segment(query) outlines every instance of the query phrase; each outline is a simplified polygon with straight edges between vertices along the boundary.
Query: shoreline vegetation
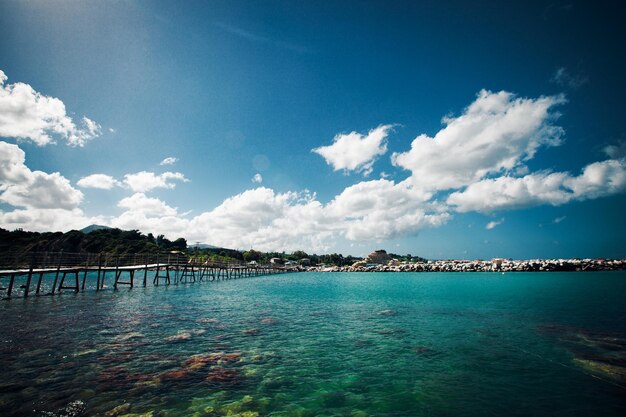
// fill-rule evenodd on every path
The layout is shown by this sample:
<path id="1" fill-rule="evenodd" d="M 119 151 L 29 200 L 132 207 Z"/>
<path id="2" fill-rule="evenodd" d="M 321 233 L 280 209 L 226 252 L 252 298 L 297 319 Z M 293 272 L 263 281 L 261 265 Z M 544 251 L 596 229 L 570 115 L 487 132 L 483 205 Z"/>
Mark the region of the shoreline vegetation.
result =
<path id="1" fill-rule="evenodd" d="M 294 251 L 293 253 L 227 249 L 204 244 L 188 245 L 185 239 L 181 238 L 171 241 L 161 235 L 155 237 L 150 233 L 145 235 L 137 230 L 128 231 L 101 226 L 91 225 L 79 231 L 73 230 L 65 233 L 59 232 L 30 232 L 19 229 L 11 231 L 0 228 L 0 254 L 27 254 L 37 252 L 106 253 L 119 255 L 140 254 L 149 254 L 161 252 L 177 253 L 192 261 L 233 263 L 244 265 L 270 265 L 294 271 L 309 272 L 535 272 L 568 271 L 603 271 L 626 270 L 626 259 L 540 259 L 518 260 L 498 258 L 487 260 L 430 260 L 417 256 L 388 253 L 382 249 L 377 250 L 364 257 L 345 256 L 340 254 L 308 254 L 303 251 Z"/>

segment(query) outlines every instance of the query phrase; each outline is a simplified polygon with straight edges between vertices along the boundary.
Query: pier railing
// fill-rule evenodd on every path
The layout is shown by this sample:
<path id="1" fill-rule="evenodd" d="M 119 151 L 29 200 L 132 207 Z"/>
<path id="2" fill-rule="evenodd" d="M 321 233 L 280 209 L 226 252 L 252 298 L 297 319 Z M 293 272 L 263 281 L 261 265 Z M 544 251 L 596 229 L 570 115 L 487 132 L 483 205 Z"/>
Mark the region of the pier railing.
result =
<path id="1" fill-rule="evenodd" d="M 36 295 L 53 294 L 66 290 L 82 291 L 92 288 L 98 291 L 106 288 L 107 276 L 112 274 L 113 287 L 127 285 L 131 288 L 142 283 L 145 288 L 150 280 L 154 286 L 163 285 L 232 279 L 275 274 L 292 271 L 283 267 L 275 265 L 250 265 L 240 261 L 225 262 L 201 256 L 196 256 L 180 252 L 139 253 L 135 254 L 53 252 L 33 252 L 15 253 L 7 252 L 0 254 L 0 298 L 10 298 L 16 295 L 27 297 L 33 291 Z"/>
<path id="2" fill-rule="evenodd" d="M 70 268 L 79 267 L 83 268 L 108 267 L 118 267 L 160 264 L 158 265 L 182 266 L 192 264 L 198 266 L 206 265 L 218 267 L 251 267 L 240 261 L 232 261 L 226 262 L 213 260 L 209 258 L 198 256 L 193 256 L 183 253 L 175 253 L 169 252 L 124 254 L 104 253 L 77 253 L 58 251 L 60 252 L 6 252 L 0 254 L 0 270 L 20 270 L 32 268 L 37 269 Z M 269 267 L 269 265 L 258 265 L 258 267 Z"/>

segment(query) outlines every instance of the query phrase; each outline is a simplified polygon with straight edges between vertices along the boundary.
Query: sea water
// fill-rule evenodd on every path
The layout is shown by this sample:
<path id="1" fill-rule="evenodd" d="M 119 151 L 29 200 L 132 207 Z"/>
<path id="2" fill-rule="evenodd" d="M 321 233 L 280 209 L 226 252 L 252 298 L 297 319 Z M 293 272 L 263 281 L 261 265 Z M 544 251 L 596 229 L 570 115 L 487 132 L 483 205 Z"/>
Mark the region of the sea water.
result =
<path id="1" fill-rule="evenodd" d="M 626 272 L 586 273 L 298 273 L 216 282 L 78 293 L 0 301 L 0 416 L 54 415 L 149 416 L 626 416 Z"/>

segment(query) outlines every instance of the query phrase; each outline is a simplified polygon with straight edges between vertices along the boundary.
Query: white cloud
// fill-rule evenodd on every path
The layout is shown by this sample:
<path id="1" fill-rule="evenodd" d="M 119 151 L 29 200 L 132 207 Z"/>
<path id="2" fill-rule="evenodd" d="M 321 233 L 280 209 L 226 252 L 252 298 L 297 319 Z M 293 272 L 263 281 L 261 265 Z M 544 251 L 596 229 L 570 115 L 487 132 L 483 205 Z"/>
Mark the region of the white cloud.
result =
<path id="1" fill-rule="evenodd" d="M 167 165 L 171 165 L 175 164 L 178 160 L 178 158 L 174 157 L 167 157 L 161 161 L 160 164 L 162 166 Z"/>
<path id="2" fill-rule="evenodd" d="M 69 228 L 85 221 L 165 235 L 171 238 L 180 237 L 232 248 L 253 248 L 263 250 L 296 250 L 327 251 L 340 240 L 363 242 L 384 240 L 417 233 L 426 228 L 437 227 L 447 222 L 454 212 L 478 211 L 484 213 L 541 204 L 561 205 L 571 201 L 596 198 L 626 191 L 626 163 L 624 159 L 614 158 L 589 164 L 577 176 L 564 172 L 539 171 L 531 172 L 526 162 L 543 146 L 554 146 L 560 143 L 563 135 L 562 129 L 551 124 L 556 116 L 551 109 L 564 100 L 560 97 L 541 97 L 537 99 L 520 99 L 507 92 L 495 93 L 482 91 L 460 117 L 445 119 L 446 126 L 432 138 L 422 135 L 415 139 L 407 152 L 394 154 L 393 163 L 411 171 L 407 179 L 397 182 L 386 178 L 359 182 L 344 189 L 326 203 L 320 202 L 315 194 L 308 191 L 280 193 L 265 187 L 250 189 L 228 198 L 216 207 L 193 217 L 157 198 L 146 196 L 146 192 L 155 188 L 172 188 L 180 181 L 188 181 L 181 172 L 157 174 L 145 171 L 125 175 L 123 182 L 99 173 L 79 180 L 81 186 L 113 187 L 120 184 L 133 190 L 134 194 L 119 201 L 118 207 L 124 211 L 117 217 L 92 219 L 85 216 L 78 207 L 83 195 L 58 173 L 48 174 L 28 169 L 24 163 L 24 153 L 15 145 L 0 142 L 0 197 L 19 208 L 7 213 L 0 211 L 0 225 L 44 230 Z M 360 162 L 339 162 L 343 168 L 368 172 L 375 156 Z M 379 129 L 376 148 L 386 147 L 387 125 L 370 131 L 369 138 Z M 354 135 L 359 142 L 367 137 L 353 133 L 337 136 L 335 142 L 348 143 L 347 136 Z M 32 189 L 49 197 L 41 199 L 28 191 Z M 495 228 L 502 220 L 488 222 L 487 229 Z"/>
<path id="3" fill-rule="evenodd" d="M 465 190 L 452 193 L 447 199 L 447 203 L 453 206 L 460 212 L 476 211 L 483 212 L 492 212 L 498 210 L 516 209 L 543 204 L 560 205 L 576 200 L 582 200 L 602 197 L 626 191 L 626 164 L 625 159 L 619 160 L 608 160 L 587 165 L 577 177 L 565 172 L 542 172 L 530 174 L 519 178 L 507 176 L 479 181 L 468 186 Z"/>
<path id="4" fill-rule="evenodd" d="M 166 216 L 174 216 L 178 214 L 176 209 L 171 207 L 160 200 L 161 199 L 148 197 L 142 193 L 136 193 L 131 196 L 123 199 L 118 203 L 118 207 L 126 209 L 129 211 L 134 211 L 143 213 L 147 215 Z"/>
<path id="5" fill-rule="evenodd" d="M 47 96 L 35 91 L 30 85 L 22 83 L 6 84 L 7 77 L 4 72 L 0 69 L 0 136 L 15 138 L 19 140 L 30 140 L 40 146 L 46 145 L 55 142 L 55 136 L 65 139 L 70 146 L 83 146 L 87 141 L 101 135 L 101 125 L 86 117 L 81 118 L 81 127 L 76 125 L 66 113 L 65 105 L 60 99 Z"/>
<path id="6" fill-rule="evenodd" d="M 77 182 L 77 185 L 83 188 L 92 188 L 109 190 L 116 186 L 120 186 L 120 182 L 111 176 L 104 174 L 93 174 L 82 178 Z"/>
<path id="7" fill-rule="evenodd" d="M 28 183 L 32 175 L 31 171 L 25 164 L 25 153 L 16 145 L 1 141 L 0 142 L 0 192 L 12 185 L 18 185 Z"/>
<path id="8" fill-rule="evenodd" d="M 486 224 L 485 228 L 488 230 L 492 230 L 493 229 L 504 222 L 504 219 L 499 219 L 501 220 L 491 221 Z"/>
<path id="9" fill-rule="evenodd" d="M 581 175 L 569 178 L 565 181 L 564 188 L 571 189 L 575 199 L 581 200 L 598 198 L 626 191 L 626 157 L 619 160 L 607 160 L 590 164 L 585 167 Z"/>
<path id="10" fill-rule="evenodd" d="M 183 174 L 179 172 L 166 172 L 158 175 L 152 172 L 143 171 L 133 174 L 126 174 L 124 177 L 124 183 L 135 192 L 146 192 L 156 188 L 162 188 L 171 189 L 175 188 L 176 184 L 174 181 L 188 182 L 189 180 L 185 178 Z"/>
<path id="11" fill-rule="evenodd" d="M 607 156 L 614 159 L 626 158 L 626 140 L 622 140 L 616 144 L 606 146 L 603 149 Z"/>
<path id="12" fill-rule="evenodd" d="M 585 75 L 581 74 L 572 74 L 564 67 L 559 67 L 555 72 L 551 79 L 552 82 L 564 87 L 567 87 L 573 89 L 578 89 L 588 81 L 588 79 Z"/>
<path id="13" fill-rule="evenodd" d="M 157 198 L 151 198 L 139 193 L 120 201 L 118 206 L 126 210 L 118 217 L 110 220 L 109 225 L 124 228 L 134 228 L 171 237 L 183 236 L 191 241 L 200 241 L 232 248 L 254 248 L 262 250 L 293 250 L 305 248 L 309 250 L 326 251 L 339 239 L 355 240 L 378 240 L 413 233 L 425 228 L 438 226 L 446 222 L 450 216 L 439 205 L 426 202 L 430 196 L 414 189 L 406 183 L 396 184 L 391 181 L 378 180 L 359 183 L 347 189 L 325 205 L 318 201 L 315 195 L 307 191 L 279 193 L 265 187 L 248 190 L 227 199 L 211 211 L 204 212 L 190 219 Z"/>
<path id="14" fill-rule="evenodd" d="M 173 209 L 166 210 L 157 199 L 150 199 L 156 208 L 142 211 L 131 207 L 153 206 L 144 202 L 136 203 L 124 202 L 119 205 L 130 210 L 114 221 L 115 226 L 123 225 L 162 234 L 176 221 L 178 229 L 171 237 L 183 235 L 189 240 L 207 242 L 217 245 L 234 248 L 254 248 L 264 250 L 291 250 L 306 248 L 310 250 L 325 251 L 338 239 L 357 240 L 379 240 L 414 233 L 421 229 L 438 226 L 446 222 L 450 216 L 442 206 L 427 202 L 430 196 L 414 189 L 406 183 L 396 184 L 385 179 L 360 183 L 348 188 L 326 205 L 318 201 L 315 195 L 307 191 L 282 193 L 263 187 L 245 191 L 226 200 L 216 208 L 187 220 L 176 214 Z M 147 199 L 142 195 L 141 200 Z"/>
<path id="15" fill-rule="evenodd" d="M 561 217 L 556 217 L 553 221 L 554 224 L 558 224 L 565 220 L 568 217 L 566 216 L 559 216 Z"/>
<path id="16" fill-rule="evenodd" d="M 0 196 L 0 200 L 13 206 L 17 207 L 38 208 L 42 209 L 53 208 L 58 208 L 71 210 L 78 207 L 83 198 L 83 194 L 78 190 L 72 187 L 69 181 L 58 172 L 50 174 L 39 171 L 33 171 L 27 183 L 16 185 L 10 185 Z"/>
<path id="17" fill-rule="evenodd" d="M 178 213 L 177 209 L 170 206 L 158 198 L 147 197 L 144 193 L 136 193 L 131 196 L 123 199 L 118 203 L 118 207 L 126 209 L 121 215 L 110 220 L 108 224 L 112 226 L 127 230 L 132 229 L 138 229 L 148 233 L 159 234 L 163 234 L 171 238 L 177 238 L 183 236 L 188 236 L 189 228 L 189 220 L 183 217 L 186 215 Z"/>
<path id="18" fill-rule="evenodd" d="M 429 201 L 432 195 L 414 187 L 407 181 L 399 183 L 383 179 L 361 182 L 347 188 L 330 202 L 325 208 L 333 222 L 339 224 L 343 235 L 350 240 L 381 240 L 411 234 L 425 228 L 438 226 L 448 221 L 449 215 L 445 212 L 445 208 Z"/>
<path id="19" fill-rule="evenodd" d="M 559 127 L 553 126 L 549 123 L 558 115 L 549 111 L 556 105 L 565 102 L 562 97 L 541 97 L 537 99 L 517 98 L 512 94 L 504 91 L 493 93 L 482 89 L 475 101 L 467 107 L 461 116 L 443 119 L 446 126 L 432 138 L 422 134 L 413 141 L 408 152 L 392 154 L 392 164 L 411 171 L 411 180 L 415 186 L 426 189 L 443 190 L 458 188 L 473 183 L 490 174 L 509 172 L 520 168 L 524 161 L 532 159 L 539 148 L 543 146 L 555 146 L 560 144 L 564 131 Z"/>
<path id="20" fill-rule="evenodd" d="M 191 220 L 189 229 L 193 236 L 193 240 L 205 241 L 209 239 L 217 245 L 239 248 L 257 248 L 263 250 L 274 250 L 280 248 L 287 250 L 295 250 L 299 248 L 308 248 L 319 251 L 327 250 L 336 235 L 334 228 L 339 226 L 329 221 L 322 205 L 315 197 L 315 195 L 305 191 L 301 193 L 290 192 L 284 193 L 276 193 L 270 189 L 262 187 L 248 190 L 226 200 L 212 211 L 203 213 Z"/>
<path id="21" fill-rule="evenodd" d="M 130 188 L 132 191 L 141 193 L 149 191 L 156 188 L 174 189 L 176 185 L 175 181 L 189 182 L 181 172 L 167 172 L 160 174 L 156 174 L 153 172 L 142 171 L 136 173 L 126 174 L 122 183 L 113 177 L 105 174 L 93 174 L 82 178 L 76 183 L 81 187 L 86 188 L 111 189 L 117 186 Z"/>
<path id="22" fill-rule="evenodd" d="M 79 206 L 83 198 L 82 192 L 72 187 L 69 181 L 57 172 L 51 174 L 40 171 L 32 171 L 25 164 L 25 153 L 16 145 L 0 141 L 0 201 L 14 207 L 13 211 L 0 211 L 0 226 L 10 229 L 21 228 L 37 231 L 47 231 L 68 230 L 72 228 L 80 228 L 100 220 L 102 218 L 92 219 L 85 216 Z"/>
<path id="23" fill-rule="evenodd" d="M 354 131 L 348 134 L 340 134 L 335 136 L 332 145 L 319 147 L 312 150 L 314 152 L 322 156 L 326 161 L 336 171 L 340 170 L 362 172 L 365 176 L 371 173 L 373 164 L 378 156 L 385 154 L 387 151 L 387 137 L 393 125 L 382 125 L 369 131 L 368 135 L 362 135 Z"/>
<path id="24" fill-rule="evenodd" d="M 30 209 L 17 209 L 12 211 L 6 212 L 0 210 L 0 226 L 9 230 L 20 228 L 25 230 L 42 232 L 57 231 L 68 231 L 74 229 L 79 230 L 91 224 L 104 224 L 108 221 L 103 217 L 87 217 L 80 208 L 75 208 L 70 210 L 62 209 Z"/>
<path id="25" fill-rule="evenodd" d="M 83 196 L 81 192 L 71 186 L 69 181 L 57 172 L 50 174 L 40 171 L 31 171 L 25 164 L 25 154 L 18 146 L 4 142 L 0 142 L 0 192 L 0 201 L 16 207 L 43 209 L 50 209 L 54 208 L 70 210 L 77 207 L 82 200 Z"/>
<path id="26" fill-rule="evenodd" d="M 263 179 L 260 173 L 258 173 L 254 175 L 251 182 L 259 184 L 262 183 Z"/>

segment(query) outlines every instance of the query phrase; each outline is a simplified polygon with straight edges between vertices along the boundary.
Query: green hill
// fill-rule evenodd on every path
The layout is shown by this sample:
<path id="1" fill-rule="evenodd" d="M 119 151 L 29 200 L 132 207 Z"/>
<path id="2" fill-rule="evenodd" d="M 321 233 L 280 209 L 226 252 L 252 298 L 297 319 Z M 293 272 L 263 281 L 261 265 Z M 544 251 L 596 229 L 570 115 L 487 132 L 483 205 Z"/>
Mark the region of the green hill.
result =
<path id="1" fill-rule="evenodd" d="M 176 250 L 184 251 L 188 247 L 185 239 L 181 238 L 171 241 L 167 239 L 162 235 L 155 237 L 151 234 L 145 235 L 136 230 L 125 231 L 113 228 L 97 228 L 87 232 L 73 230 L 65 233 L 59 232 L 29 232 L 21 230 L 10 231 L 0 228 L 0 252 L 26 252 L 30 251 L 45 252 L 56 252 L 60 251 L 76 253 L 98 253 L 102 252 L 122 254 L 131 253 L 145 253 Z"/>

